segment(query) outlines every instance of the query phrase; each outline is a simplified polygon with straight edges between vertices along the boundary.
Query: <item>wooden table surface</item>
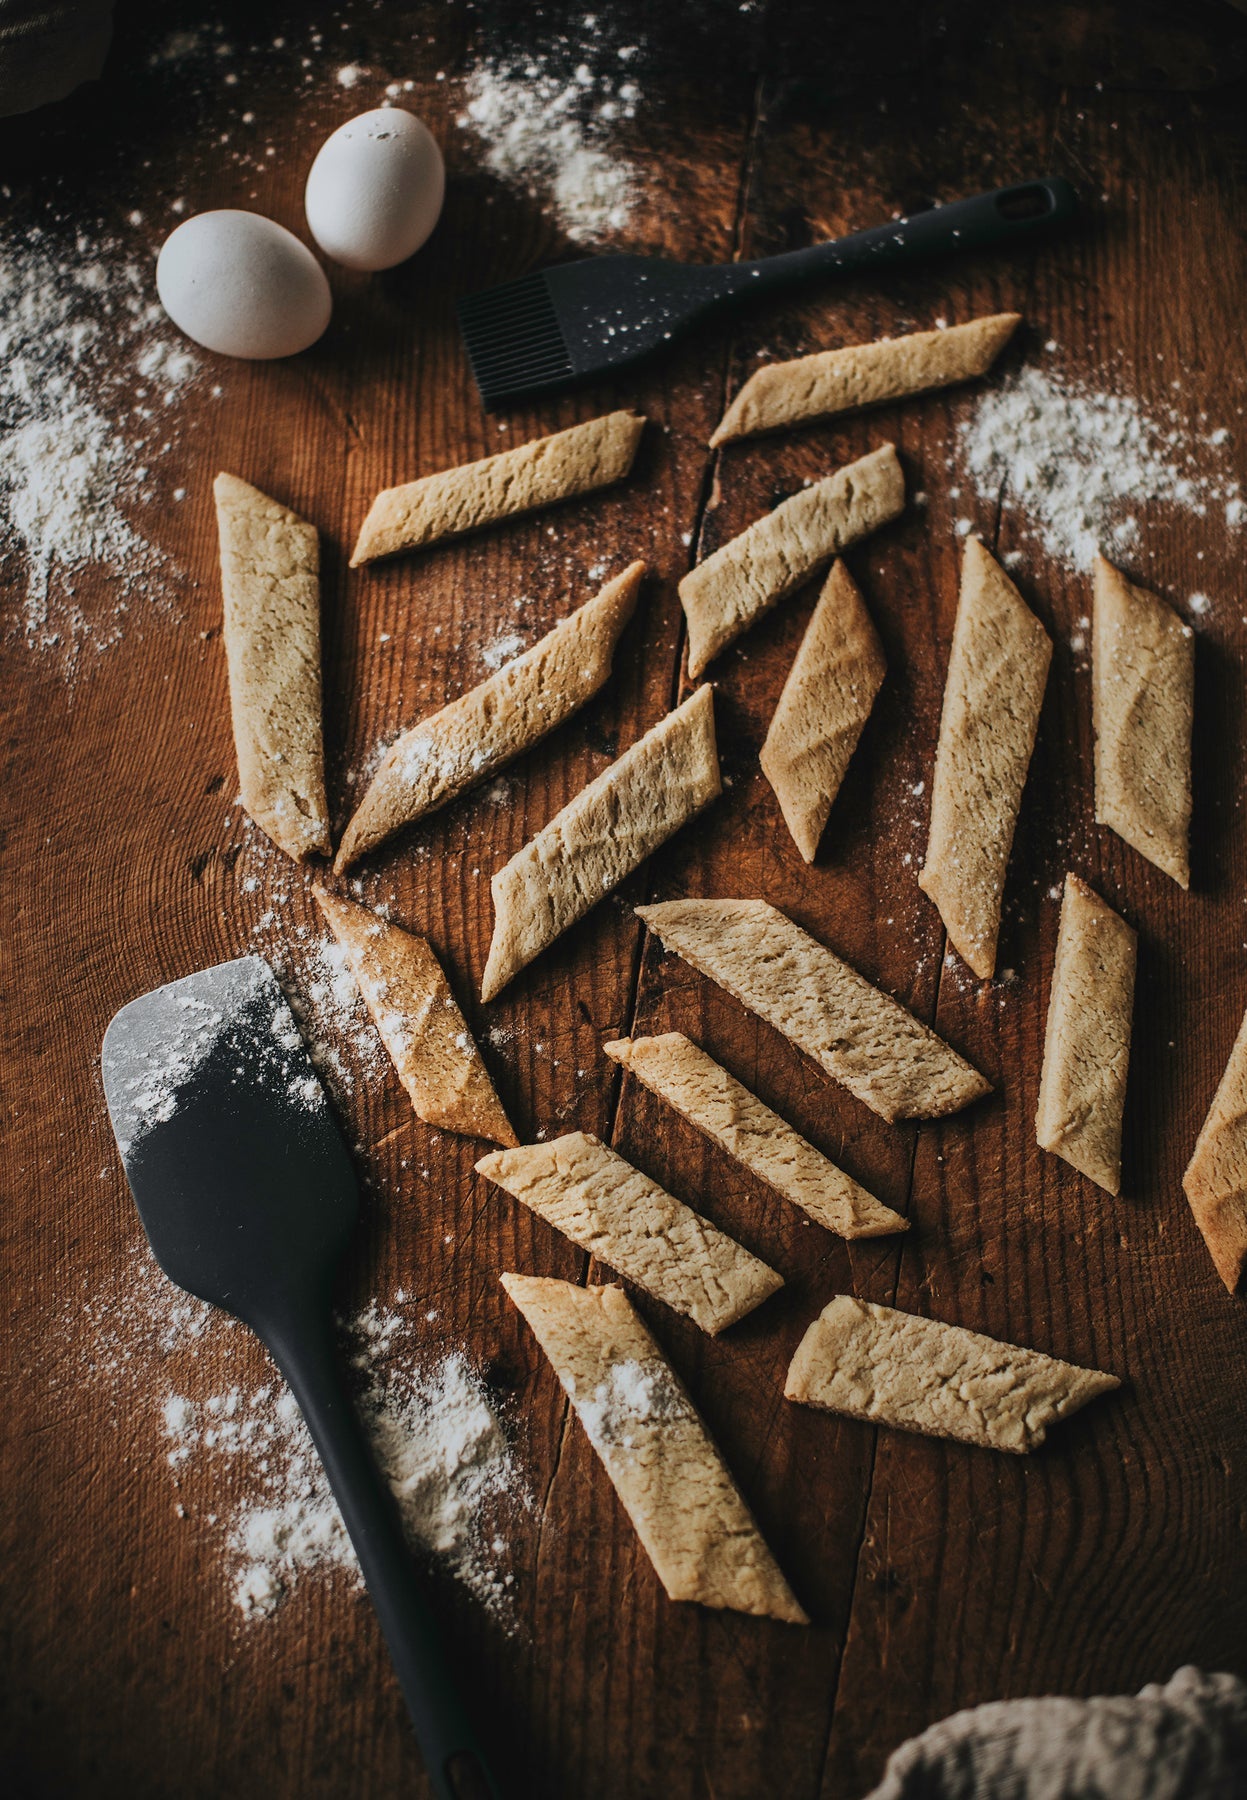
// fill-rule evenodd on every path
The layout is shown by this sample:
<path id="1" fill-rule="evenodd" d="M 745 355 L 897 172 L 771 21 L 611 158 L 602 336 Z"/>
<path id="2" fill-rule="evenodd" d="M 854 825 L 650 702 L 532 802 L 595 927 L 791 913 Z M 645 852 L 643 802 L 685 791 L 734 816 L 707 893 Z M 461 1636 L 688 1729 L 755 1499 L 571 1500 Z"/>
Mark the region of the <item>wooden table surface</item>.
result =
<path id="1" fill-rule="evenodd" d="M 369 860 L 362 896 L 428 936 L 447 964 L 521 1135 L 594 1130 L 781 1270 L 785 1291 L 717 1342 L 641 1295 L 637 1303 L 694 1396 L 814 1624 L 802 1630 L 668 1602 L 537 1345 L 498 1287 L 504 1269 L 598 1281 L 605 1272 L 471 1171 L 480 1147 L 420 1125 L 391 1074 L 357 1083 L 341 1109 L 366 1182 L 365 1217 L 343 1304 L 406 1293 L 434 1354 L 465 1348 L 501 1404 L 533 1504 L 507 1523 L 510 1625 L 444 1580 L 437 1601 L 510 1793 L 620 1800 L 862 1795 L 900 1740 L 957 1707 L 1012 1694 L 1130 1690 L 1187 1662 L 1247 1674 L 1247 1310 L 1221 1288 L 1183 1198 L 1179 1180 L 1247 1001 L 1246 609 L 1241 544 L 1217 519 L 1155 511 L 1127 568 L 1178 604 L 1208 594 L 1198 638 L 1193 889 L 1186 895 L 1092 819 L 1089 668 L 1071 642 L 1090 584 L 1038 550 L 1009 509 L 952 497 L 954 430 L 975 399 L 963 391 L 709 454 L 707 435 L 756 360 L 1015 307 L 1026 317 L 1008 367 L 1055 353 L 1061 369 L 1232 432 L 1229 454 L 1244 479 L 1242 303 L 1247 287 L 1247 22 L 1219 6 L 927 6 L 614 8 L 611 42 L 639 41 L 640 109 L 617 140 L 639 171 L 637 204 L 619 245 L 700 260 L 777 251 L 1042 170 L 1068 174 L 1087 200 L 1085 224 L 1059 244 L 823 290 L 688 342 L 650 371 L 491 419 L 480 410 L 453 322 L 453 297 L 568 251 L 539 204 L 488 177 L 458 117 L 464 71 L 484 55 L 577 40 L 580 14 L 493 4 L 325 8 L 226 7 L 180 59 L 150 59 L 193 8 L 130 8 L 103 85 L 2 134 L 9 235 L 55 219 L 148 258 L 184 209 L 253 204 L 299 230 L 305 169 L 325 133 L 401 80 L 448 153 L 449 199 L 435 238 L 409 267 L 374 279 L 335 272 L 336 319 L 320 345 L 286 365 L 217 364 L 181 398 L 175 463 L 188 495 L 137 520 L 170 559 L 171 604 L 133 607 L 122 642 L 66 671 L 9 629 L 3 645 L 5 1426 L 0 1548 L 7 1790 L 33 1796 L 392 1796 L 427 1792 L 371 1610 L 341 1579 L 306 1579 L 273 1621 L 241 1627 L 221 1572 L 212 1469 L 175 1491 L 156 1397 L 166 1370 L 146 1300 L 126 1306 L 141 1239 L 105 1119 L 97 1047 L 112 1011 L 142 990 L 213 961 L 322 934 L 309 887 L 235 807 L 210 479 L 224 466 L 292 505 L 322 531 L 327 742 L 335 829 L 350 815 L 374 746 L 481 678 L 483 650 L 510 631 L 531 642 L 635 556 L 651 571 L 604 697 L 507 773 L 505 803 L 473 793 Z M 805 589 L 713 665 L 725 796 L 486 1009 L 474 1001 L 492 925 L 489 874 L 687 689 L 677 583 L 685 570 L 790 491 L 889 438 L 927 502 L 848 557 L 884 640 L 889 673 L 814 867 L 801 863 L 758 765 L 758 747 L 815 597 Z M 958 578 L 957 517 L 968 515 L 991 548 L 1024 552 L 1016 577 L 1057 646 L 1009 879 L 998 982 L 971 980 L 916 883 Z M 946 1123 L 887 1126 L 637 928 L 634 903 L 686 894 L 764 896 L 917 1011 L 991 1077 L 994 1097 Z M 870 1428 L 784 1403 L 783 1371 L 810 1318 L 845 1289 L 1118 1372 L 1125 1383 L 1024 1460 Z M 1123 1198 L 1111 1199 L 1034 1145 L 1033 1120 L 1062 876 L 1082 873 L 1140 932 Z M 618 489 L 414 558 L 347 573 L 346 554 L 375 490 L 628 403 L 652 420 L 632 478 Z M 762 1189 L 600 1055 L 604 1037 L 682 1028 L 913 1223 L 906 1237 L 847 1246 Z M 238 1332 L 212 1329 L 195 1345 L 200 1391 L 263 1378 L 264 1356 Z M 226 153 L 245 106 L 274 153 L 258 171 Z M 88 619 L 116 603 L 112 577 L 82 570 L 74 597 Z M 5 618 L 20 614 L 26 573 L 7 560 Z"/>

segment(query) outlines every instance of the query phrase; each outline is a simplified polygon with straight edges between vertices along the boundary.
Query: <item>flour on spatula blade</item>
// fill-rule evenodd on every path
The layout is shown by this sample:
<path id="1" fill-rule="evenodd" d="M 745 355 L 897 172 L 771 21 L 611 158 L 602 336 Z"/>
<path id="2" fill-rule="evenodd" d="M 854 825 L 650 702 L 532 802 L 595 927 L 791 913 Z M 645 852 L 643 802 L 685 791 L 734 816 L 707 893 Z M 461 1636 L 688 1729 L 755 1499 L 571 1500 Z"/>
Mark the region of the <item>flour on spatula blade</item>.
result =
<path id="1" fill-rule="evenodd" d="M 556 1280 L 504 1273 L 503 1286 L 534 1332 L 619 1496 L 669 1598 L 805 1624 L 809 1621 L 771 1554 L 745 1502 L 680 1381 L 622 1290 L 613 1286 L 584 1287 Z"/>
<path id="2" fill-rule="evenodd" d="M 233 475 L 221 473 L 214 484 L 219 533 L 225 643 L 242 801 L 249 815 L 283 851 L 296 860 L 331 852 L 324 774 L 317 530 L 289 509 Z"/>
<path id="3" fill-rule="evenodd" d="M 442 1129 L 511 1146 L 518 1142 L 438 960 L 425 939 L 401 929 L 367 909 L 318 887 L 314 890 L 317 901 L 348 958 L 366 1004 L 420 1119 Z"/>
<path id="4" fill-rule="evenodd" d="M 935 1033 L 771 905 L 759 900 L 709 900 L 687 899 L 637 907 L 637 913 L 665 945 L 786 1036 L 848 1090 L 885 1119 L 945 1116 L 990 1092 L 990 1084 Z"/>
<path id="5" fill-rule="evenodd" d="M 409 729 L 391 745 L 344 834 L 334 865 L 340 874 L 406 824 L 417 821 L 492 775 L 558 727 L 606 683 L 618 640 L 632 614 L 645 565 L 638 560 L 527 651 L 474 688 Z"/>
<path id="6" fill-rule="evenodd" d="M 784 1393 L 788 1399 L 872 1422 L 1015 1453 L 1026 1453 L 1041 1445 L 1050 1426 L 1121 1384 L 1115 1376 L 1073 1365 L 1036 1351 L 1006 1344 L 966 1329 L 842 1295 L 835 1297 L 806 1332 L 789 1369 Z"/>
<path id="7" fill-rule="evenodd" d="M 714 1336 L 744 1316 L 784 1285 L 779 1275 L 596 1138 L 578 1131 L 550 1141 L 494 1153 L 478 1161 L 476 1169 L 580 1246 Z"/>
<path id="8" fill-rule="evenodd" d="M 880 1202 L 823 1155 L 708 1054 L 682 1034 L 673 1032 L 659 1036 L 605 1042 L 603 1051 L 628 1069 L 638 1080 L 774 1190 L 802 1209 L 810 1218 L 848 1240 L 906 1231 L 909 1221 Z"/>
<path id="9" fill-rule="evenodd" d="M 1051 656 L 1050 639 L 1013 584 L 978 539 L 966 540 L 959 601 L 944 696 L 933 784 L 929 841 L 918 883 L 936 904 L 955 949 L 982 980 L 994 975 L 1004 884 L 1022 795 L 1034 745 Z"/>

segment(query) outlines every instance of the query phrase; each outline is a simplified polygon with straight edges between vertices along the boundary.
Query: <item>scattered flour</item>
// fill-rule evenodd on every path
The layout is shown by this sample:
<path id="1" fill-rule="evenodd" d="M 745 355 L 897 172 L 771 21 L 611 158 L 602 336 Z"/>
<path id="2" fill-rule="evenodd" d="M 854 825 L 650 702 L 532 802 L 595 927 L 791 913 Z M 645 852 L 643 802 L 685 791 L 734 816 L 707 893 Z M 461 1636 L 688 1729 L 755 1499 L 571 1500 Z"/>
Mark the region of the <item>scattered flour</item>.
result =
<path id="1" fill-rule="evenodd" d="M 1129 553 L 1140 544 L 1139 510 L 1155 503 L 1205 518 L 1220 517 L 1231 530 L 1244 523 L 1243 499 L 1226 454 L 1228 432 L 1191 429 L 1172 408 L 1161 420 L 1148 414 L 1137 400 L 1120 392 L 1100 391 L 1054 372 L 1029 366 L 981 398 L 959 432 L 960 458 L 981 499 L 1020 513 L 1048 554 L 1080 572 L 1089 570 L 1099 549 L 1110 557 Z"/>
<path id="2" fill-rule="evenodd" d="M 304 1577 L 343 1572 L 358 1581 L 355 1558 L 294 1399 L 268 1364 L 258 1364 L 252 1335 L 238 1322 L 184 1293 L 166 1279 L 145 1245 L 137 1246 L 110 1282 L 84 1274 L 80 1297 L 70 1303 L 54 1334 L 57 1379 L 78 1393 L 84 1376 L 109 1387 L 119 1428 L 134 1432 L 136 1454 L 154 1424 L 175 1493 L 177 1517 L 191 1521 L 219 1556 L 227 1589 L 245 1621 L 269 1617 Z M 399 1291 L 391 1307 L 370 1303 L 341 1329 L 344 1362 L 366 1430 L 395 1493 L 412 1548 L 447 1567 L 486 1606 L 506 1619 L 511 1578 L 506 1569 L 508 1523 L 531 1506 L 527 1484 L 487 1391 L 465 1354 L 432 1354 L 418 1334 L 427 1330 L 413 1297 Z M 243 1380 L 221 1381 L 225 1369 L 250 1371 Z M 81 1345 L 81 1362 L 66 1356 L 69 1343 Z"/>
<path id="3" fill-rule="evenodd" d="M 637 46 L 626 45 L 608 54 L 613 66 L 603 71 L 582 60 L 569 75 L 559 72 L 551 58 L 534 56 L 481 62 L 468 76 L 459 127 L 471 130 L 481 143 L 485 167 L 493 174 L 549 206 L 561 230 L 575 242 L 595 242 L 625 228 L 631 213 L 638 178 L 634 166 L 612 148 L 613 125 L 635 117 L 641 93 L 627 70 Z"/>
<path id="4" fill-rule="evenodd" d="M 514 1459 L 483 1384 L 463 1355 L 456 1352 L 427 1367 L 414 1366 L 394 1353 L 405 1328 L 401 1314 L 381 1310 L 373 1303 L 350 1325 L 351 1362 L 363 1381 L 359 1404 L 369 1438 L 397 1500 L 411 1547 L 442 1559 L 477 1597 L 492 1607 L 503 1601 L 511 1578 L 499 1572 L 498 1558 L 505 1545 L 484 1522 L 518 1486 Z M 200 1398 L 174 1391 L 165 1398 L 161 1411 L 173 1471 L 205 1456 L 240 1463 L 245 1494 L 226 1527 L 226 1558 L 233 1599 L 247 1620 L 271 1615 L 306 1572 L 334 1567 L 359 1573 L 350 1541 L 292 1394 L 275 1381 L 247 1390 L 237 1387 Z"/>
<path id="5" fill-rule="evenodd" d="M 68 1368 L 64 1345 L 85 1324 L 87 1335 L 82 1361 L 87 1377 L 108 1380 L 115 1390 L 124 1390 L 126 1375 L 136 1382 L 146 1378 L 140 1372 L 180 1351 L 193 1356 L 213 1329 L 225 1333 L 243 1330 L 235 1321 L 175 1286 L 165 1277 L 144 1242 L 127 1258 L 112 1282 L 99 1283 L 95 1270 L 83 1274 L 81 1299 L 57 1323 L 57 1355 L 63 1371 Z M 128 1410 L 129 1390 L 122 1395 Z"/>
<path id="6" fill-rule="evenodd" d="M 507 632 L 499 635 L 483 647 L 480 654 L 483 665 L 491 672 L 495 672 L 521 654 L 525 648 L 526 641 L 523 635 L 517 632 Z"/>
<path id="7" fill-rule="evenodd" d="M 389 1068 L 389 1058 L 361 994 L 345 950 L 332 936 L 322 939 L 296 939 L 286 944 L 273 963 L 298 1023 L 315 1067 L 338 1097 L 353 1093 L 358 1083 L 369 1084 L 383 1077 Z"/>
<path id="8" fill-rule="evenodd" d="M 0 235 L 0 558 L 22 560 L 22 594 L 15 622 L 30 647 L 59 653 L 65 674 L 73 674 L 86 641 L 100 651 L 119 639 L 130 597 L 137 592 L 158 603 L 164 599 L 163 558 L 132 522 L 134 511 L 165 493 L 155 468 L 177 444 L 170 416 L 200 365 L 178 340 L 151 294 L 150 275 L 102 233 L 73 235 L 50 227 L 35 227 L 20 235 Z M 74 576 L 88 565 L 103 565 L 114 575 L 116 598 L 106 615 L 87 617 L 74 598 Z"/>

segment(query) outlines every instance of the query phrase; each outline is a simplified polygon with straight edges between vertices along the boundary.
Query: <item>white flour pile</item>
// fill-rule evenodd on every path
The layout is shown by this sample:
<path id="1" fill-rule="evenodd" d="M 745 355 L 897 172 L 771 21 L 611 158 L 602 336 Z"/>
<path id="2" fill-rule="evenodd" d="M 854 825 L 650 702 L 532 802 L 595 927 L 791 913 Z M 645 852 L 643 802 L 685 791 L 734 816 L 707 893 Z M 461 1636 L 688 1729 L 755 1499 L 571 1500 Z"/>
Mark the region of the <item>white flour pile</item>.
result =
<path id="1" fill-rule="evenodd" d="M 439 1557 L 485 1604 L 498 1605 L 511 1581 L 497 1569 L 505 1544 L 485 1523 L 505 1498 L 516 1493 L 518 1470 L 481 1380 L 458 1352 L 428 1367 L 416 1367 L 394 1355 L 406 1327 L 402 1315 L 373 1305 L 351 1324 L 352 1362 L 364 1380 L 358 1404 L 380 1464 L 394 1491 L 412 1548 Z M 198 1459 L 229 1459 L 241 1473 L 247 1495 L 225 1525 L 225 1548 L 232 1596 L 246 1619 L 270 1616 L 305 1573 L 340 1568 L 358 1574 L 354 1554 L 305 1426 L 290 1392 L 274 1380 L 248 1391 L 235 1388 L 203 1397 L 174 1390 L 161 1403 L 170 1466 L 178 1475 Z"/>
<path id="2" fill-rule="evenodd" d="M 177 441 L 172 421 L 181 392 L 199 371 L 195 357 L 178 344 L 151 292 L 150 276 L 109 240 L 36 228 L 19 237 L 0 237 L 0 557 L 21 567 L 4 571 L 24 589 L 15 622 L 31 647 L 60 652 L 65 673 L 71 673 L 84 642 L 102 650 L 120 637 L 128 597 L 137 591 L 159 600 L 161 557 L 131 521 L 137 507 L 173 495 L 156 471 Z M 87 617 L 74 598 L 74 576 L 88 565 L 103 565 L 117 577 L 118 598 L 106 615 Z"/>
<path id="3" fill-rule="evenodd" d="M 1029 366 L 981 398 L 959 430 L 959 457 L 981 500 L 1019 514 L 1050 556 L 1079 571 L 1089 571 L 1098 549 L 1110 557 L 1137 549 L 1141 540 L 1140 511 L 1154 504 L 1183 511 L 1223 528 L 1238 529 L 1247 519 L 1247 509 L 1227 457 L 1228 432 L 1224 429 L 1192 429 L 1172 407 L 1158 420 L 1127 394 L 1097 390 L 1054 372 Z"/>
<path id="4" fill-rule="evenodd" d="M 466 104 L 457 124 L 472 131 L 481 144 L 485 167 L 499 179 L 528 193 L 550 209 L 561 230 L 575 242 L 595 242 L 623 229 L 631 213 L 637 181 L 636 168 L 611 147 L 615 124 L 635 117 L 641 93 L 628 71 L 638 47 L 630 43 L 594 58 L 611 66 L 594 68 L 588 60 L 577 63 L 569 77 L 557 71 L 551 60 L 537 56 L 481 62 L 466 78 Z M 590 16 L 583 23 L 590 40 L 596 21 Z"/>

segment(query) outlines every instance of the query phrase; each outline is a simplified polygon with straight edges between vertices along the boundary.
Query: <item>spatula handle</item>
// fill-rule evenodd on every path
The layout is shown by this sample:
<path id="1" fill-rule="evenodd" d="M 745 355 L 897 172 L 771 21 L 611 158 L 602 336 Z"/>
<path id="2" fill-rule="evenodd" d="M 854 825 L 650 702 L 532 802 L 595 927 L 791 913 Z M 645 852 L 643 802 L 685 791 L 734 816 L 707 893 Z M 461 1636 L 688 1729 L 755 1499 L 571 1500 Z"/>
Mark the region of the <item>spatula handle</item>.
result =
<path id="1" fill-rule="evenodd" d="M 833 273 L 851 273 L 923 260 L 953 251 L 1014 243 L 1043 235 L 1077 216 L 1078 196 L 1068 181 L 1055 176 L 999 189 L 929 209 L 833 241 L 747 263 L 728 265 L 736 271 L 734 287 L 737 296 L 786 288 L 805 279 Z"/>
<path id="2" fill-rule="evenodd" d="M 261 1333 L 300 1405 L 325 1469 L 383 1631 L 437 1800 L 499 1800 L 499 1793 L 452 1680 L 437 1627 L 403 1536 L 397 1508 L 378 1470 L 342 1381 L 328 1325 L 311 1326 L 303 1320 Z"/>

